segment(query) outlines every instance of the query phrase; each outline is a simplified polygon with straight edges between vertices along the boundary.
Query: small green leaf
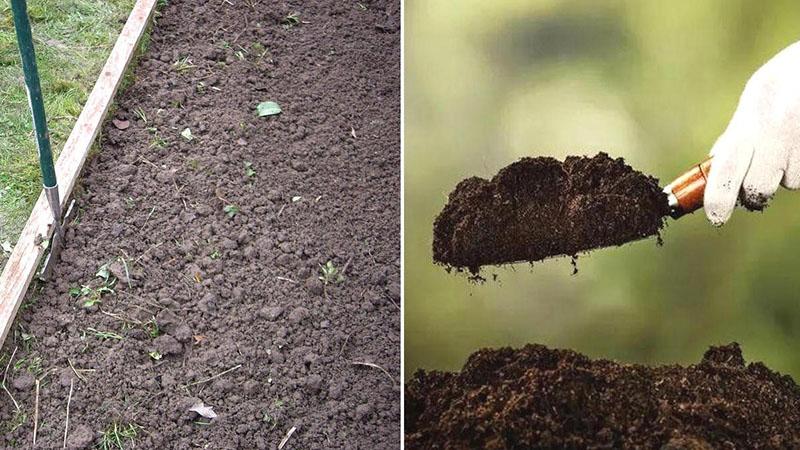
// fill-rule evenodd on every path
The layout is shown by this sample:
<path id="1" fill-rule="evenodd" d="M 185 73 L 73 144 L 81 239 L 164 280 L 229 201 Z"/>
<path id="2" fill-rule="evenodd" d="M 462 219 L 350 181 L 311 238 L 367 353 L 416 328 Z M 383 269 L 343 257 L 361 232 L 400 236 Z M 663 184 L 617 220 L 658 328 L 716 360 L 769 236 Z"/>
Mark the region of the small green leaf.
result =
<path id="1" fill-rule="evenodd" d="M 96 305 L 97 304 L 102 303 L 102 301 L 99 296 L 97 297 L 93 297 L 88 299 L 83 302 L 83 307 L 85 308 L 89 308 Z"/>
<path id="2" fill-rule="evenodd" d="M 267 102 L 262 102 L 257 105 L 257 112 L 259 117 L 269 116 L 278 114 L 282 112 L 281 108 L 276 102 L 270 101 L 265 101 Z"/>
<path id="3" fill-rule="evenodd" d="M 238 206 L 231 204 L 230 205 L 226 205 L 223 209 L 224 212 L 231 218 L 235 217 L 239 212 L 240 210 Z"/>
<path id="4" fill-rule="evenodd" d="M 102 278 L 107 282 L 109 278 L 110 274 L 108 266 L 108 264 L 104 264 L 99 268 L 97 274 L 96 272 L 96 277 L 98 277 Z"/>
<path id="5" fill-rule="evenodd" d="M 256 175 L 256 171 L 253 169 L 253 165 L 252 162 L 246 161 L 244 162 L 245 172 L 247 177 L 251 178 Z"/>
<path id="6" fill-rule="evenodd" d="M 82 290 L 81 288 L 73 287 L 68 290 L 70 296 L 76 298 L 81 296 L 82 294 Z"/>
<path id="7" fill-rule="evenodd" d="M 191 141 L 195 138 L 194 137 L 190 129 L 189 128 L 185 128 L 180 134 L 186 141 Z"/>
<path id="8" fill-rule="evenodd" d="M 104 294 L 111 293 L 109 294 L 114 294 L 114 290 L 108 286 L 102 286 L 97 289 L 97 293 L 101 295 Z"/>
<path id="9" fill-rule="evenodd" d="M 160 352 L 156 351 L 152 351 L 148 353 L 149 355 L 152 359 L 157 361 L 162 359 L 163 355 Z"/>

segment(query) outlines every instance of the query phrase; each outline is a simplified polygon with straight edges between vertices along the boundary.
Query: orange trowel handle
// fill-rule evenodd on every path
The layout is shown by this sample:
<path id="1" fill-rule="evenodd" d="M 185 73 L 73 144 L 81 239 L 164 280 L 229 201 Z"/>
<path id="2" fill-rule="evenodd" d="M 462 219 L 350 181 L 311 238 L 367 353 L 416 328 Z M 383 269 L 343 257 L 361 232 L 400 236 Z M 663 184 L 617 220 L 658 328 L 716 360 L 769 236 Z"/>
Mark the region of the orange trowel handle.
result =
<path id="1" fill-rule="evenodd" d="M 701 163 L 696 165 L 678 177 L 663 190 L 669 195 L 670 206 L 673 211 L 673 217 L 679 217 L 685 214 L 690 213 L 702 207 L 707 178 L 711 167 L 711 157 Z"/>

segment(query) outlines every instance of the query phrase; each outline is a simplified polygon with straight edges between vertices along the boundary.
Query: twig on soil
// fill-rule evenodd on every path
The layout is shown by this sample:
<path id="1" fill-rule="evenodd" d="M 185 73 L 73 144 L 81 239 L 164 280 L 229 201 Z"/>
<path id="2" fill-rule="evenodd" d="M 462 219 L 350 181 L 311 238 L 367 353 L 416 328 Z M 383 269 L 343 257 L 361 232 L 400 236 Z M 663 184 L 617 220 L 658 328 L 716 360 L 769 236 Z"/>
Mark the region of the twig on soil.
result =
<path id="1" fill-rule="evenodd" d="M 211 377 L 184 385 L 185 389 L 186 388 L 211 381 L 233 371 L 238 369 L 242 367 L 242 363 L 237 365 Z"/>
<path id="2" fill-rule="evenodd" d="M 143 157 L 140 156 L 139 159 L 140 160 L 152 166 L 158 170 L 162 170 L 157 165 Z"/>
<path id="3" fill-rule="evenodd" d="M 35 393 L 34 416 L 33 441 L 33 448 L 36 444 L 37 433 L 38 429 L 38 418 L 39 402 L 40 380 L 36 378 L 35 383 Z"/>
<path id="4" fill-rule="evenodd" d="M 286 281 L 294 284 L 298 284 L 299 283 L 295 280 L 288 278 L 280 276 L 276 276 L 276 279 L 283 281 Z"/>
<path id="5" fill-rule="evenodd" d="M 367 252 L 371 259 L 372 259 L 373 263 L 377 265 L 379 263 L 374 256 L 371 251 L 371 250 L 368 249 Z"/>
<path id="6" fill-rule="evenodd" d="M 351 361 L 352 364 L 366 366 L 378 369 L 380 370 L 388 376 L 392 382 L 393 386 L 396 384 L 395 378 L 385 369 L 382 367 L 374 363 L 369 362 L 357 361 Z"/>
<path id="7" fill-rule="evenodd" d="M 12 361 L 18 349 L 16 346 L 12 353 L 8 363 L 5 370 L 2 382 L 2 386 L 3 388 L 11 399 L 15 406 L 16 411 L 20 411 L 19 405 L 16 401 L 11 393 L 8 389 L 6 385 L 7 378 L 7 374 Z"/>
<path id="8" fill-rule="evenodd" d="M 127 283 L 130 290 L 132 287 L 130 274 L 128 266 L 125 258 L 123 257 L 119 257 L 122 262 L 125 270 L 127 281 Z M 127 254 L 124 250 L 121 250 L 124 255 L 129 258 Z"/>
<path id="9" fill-rule="evenodd" d="M 85 383 L 86 382 L 86 378 L 83 377 L 83 375 L 79 374 L 77 369 L 74 368 L 76 367 L 72 365 L 72 361 L 68 358 L 67 359 L 67 364 L 69 364 L 70 370 L 71 368 L 77 378 Z"/>
<path id="10" fill-rule="evenodd" d="M 292 426 L 294 427 L 290 428 L 285 436 L 281 441 L 278 447 L 278 450 L 282 450 L 284 446 L 285 446 L 289 439 L 293 434 L 296 430 L 296 426 Z"/>
<path id="11" fill-rule="evenodd" d="M 384 297 L 388 300 L 399 310 L 401 310 L 400 306 L 389 296 L 385 294 L 384 293 Z"/>
<path id="12" fill-rule="evenodd" d="M 179 188 L 176 181 L 173 178 L 173 184 L 176 190 L 176 192 L 178 196 L 181 200 L 183 204 L 185 209 L 188 210 L 188 206 L 186 202 L 185 198 L 181 193 L 182 188 L 186 186 L 184 186 Z"/>
<path id="13" fill-rule="evenodd" d="M 84 376 L 80 374 L 80 372 L 85 371 L 95 372 L 97 370 L 93 369 L 76 369 L 69 358 L 67 360 L 70 367 L 78 378 L 82 381 L 87 382 L 87 380 Z"/>
<path id="14" fill-rule="evenodd" d="M 241 31 L 236 35 L 232 41 L 232 43 L 237 43 L 238 40 L 244 32 L 248 30 L 249 24 L 248 15 L 245 15 L 245 20 L 244 27 L 242 27 Z"/>
<path id="15" fill-rule="evenodd" d="M 142 230 L 146 226 L 154 212 L 156 208 L 156 206 L 153 206 L 151 210 L 141 228 Z M 137 261 L 138 263 L 138 258 Z"/>
<path id="16" fill-rule="evenodd" d="M 137 325 L 141 325 L 143 324 L 140 320 L 125 317 L 119 314 L 114 313 L 106 311 L 100 308 L 100 312 L 124 323 L 131 323 Z"/>
<path id="17" fill-rule="evenodd" d="M 344 277 L 346 271 L 352 261 L 353 258 L 351 256 L 339 272 L 339 275 L 343 277 Z"/>
<path id="18" fill-rule="evenodd" d="M 68 432 L 69 426 L 69 417 L 71 400 L 73 391 L 74 383 L 74 379 L 70 379 L 70 388 L 67 403 L 66 410 L 65 429 L 62 449 L 66 449 L 67 445 Z M 80 376 L 76 371 L 76 375 Z"/>
<path id="19" fill-rule="evenodd" d="M 165 241 L 163 241 L 159 243 L 154 245 L 149 248 L 141 255 L 133 262 L 137 264 L 138 264 L 141 259 L 149 252 L 154 249 L 159 247 L 165 243 Z M 155 208 L 156 207 L 152 208 L 155 209 Z M 152 215 L 152 210 L 151 213 Z M 149 215 L 148 218 L 149 220 Z"/>
<path id="20" fill-rule="evenodd" d="M 223 197 L 220 188 L 216 188 L 218 189 L 215 189 L 215 196 L 224 203 L 227 204 L 231 204 L 232 202 Z"/>
<path id="21" fill-rule="evenodd" d="M 337 359 L 341 357 L 348 342 L 350 338 L 355 332 L 350 332 L 352 333 L 348 334 L 341 347 L 339 352 L 337 356 Z"/>

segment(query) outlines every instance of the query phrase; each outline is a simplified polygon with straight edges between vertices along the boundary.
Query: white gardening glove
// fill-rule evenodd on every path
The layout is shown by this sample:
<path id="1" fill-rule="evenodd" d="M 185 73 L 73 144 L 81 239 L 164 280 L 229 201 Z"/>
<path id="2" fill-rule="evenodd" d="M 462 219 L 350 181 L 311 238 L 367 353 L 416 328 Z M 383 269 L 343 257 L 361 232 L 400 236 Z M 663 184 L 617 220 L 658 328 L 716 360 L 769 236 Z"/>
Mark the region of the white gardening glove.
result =
<path id="1" fill-rule="evenodd" d="M 704 196 L 704 206 L 708 220 L 714 225 L 721 226 L 730 218 L 738 198 L 746 208 L 759 210 L 764 208 L 780 185 L 793 190 L 800 188 L 800 41 L 781 51 L 757 71 L 747 83 L 736 110 L 727 128 L 714 145 L 711 151 L 713 157 Z"/>

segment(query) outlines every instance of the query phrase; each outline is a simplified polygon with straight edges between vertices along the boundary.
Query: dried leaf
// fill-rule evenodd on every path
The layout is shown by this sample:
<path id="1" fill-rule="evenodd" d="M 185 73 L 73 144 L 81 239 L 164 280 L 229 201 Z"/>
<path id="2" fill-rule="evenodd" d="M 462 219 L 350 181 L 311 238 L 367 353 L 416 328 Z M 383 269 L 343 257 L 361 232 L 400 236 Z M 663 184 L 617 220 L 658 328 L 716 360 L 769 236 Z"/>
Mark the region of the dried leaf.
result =
<path id="1" fill-rule="evenodd" d="M 195 138 L 194 137 L 190 129 L 191 128 L 186 128 L 179 134 L 187 141 L 191 141 Z"/>
<path id="2" fill-rule="evenodd" d="M 103 279 L 107 282 L 108 282 L 110 275 L 109 267 L 108 264 L 103 264 L 98 270 L 97 274 L 96 272 L 96 277 L 99 277 Z"/>
<path id="3" fill-rule="evenodd" d="M 217 417 L 217 414 L 214 412 L 212 407 L 204 405 L 202 401 L 194 404 L 189 410 L 195 412 L 204 417 L 209 419 L 213 419 Z"/>
<path id="4" fill-rule="evenodd" d="M 130 123 L 128 120 L 118 119 L 114 118 L 116 119 L 112 119 L 112 122 L 115 127 L 120 130 L 124 130 L 130 127 Z"/>

